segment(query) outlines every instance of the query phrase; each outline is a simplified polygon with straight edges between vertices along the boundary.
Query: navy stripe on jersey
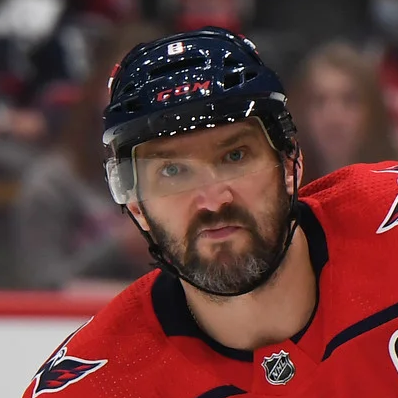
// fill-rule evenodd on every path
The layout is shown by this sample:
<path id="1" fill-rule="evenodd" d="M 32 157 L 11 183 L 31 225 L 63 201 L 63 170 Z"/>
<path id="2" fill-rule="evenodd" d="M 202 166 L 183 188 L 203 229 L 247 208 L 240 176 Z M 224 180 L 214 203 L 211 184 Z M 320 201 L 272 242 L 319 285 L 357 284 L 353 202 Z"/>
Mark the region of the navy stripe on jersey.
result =
<path id="1" fill-rule="evenodd" d="M 296 344 L 297 344 L 310 326 L 315 316 L 318 306 L 320 294 L 319 287 L 319 279 L 322 271 L 329 258 L 326 237 L 323 228 L 313 213 L 309 206 L 301 202 L 298 203 L 299 217 L 299 223 L 305 234 L 308 242 L 310 258 L 315 273 L 316 281 L 316 301 L 314 309 L 309 320 L 302 330 L 290 338 Z"/>
<path id="2" fill-rule="evenodd" d="M 247 392 L 236 387 L 232 385 L 227 385 L 225 386 L 221 386 L 213 389 L 205 393 L 200 395 L 198 398 L 225 398 L 238 395 L 244 394 L 248 393 Z"/>
<path id="3" fill-rule="evenodd" d="M 321 225 L 309 206 L 302 202 L 298 202 L 299 218 L 299 224 L 306 236 L 308 243 L 310 258 L 318 281 L 322 271 L 329 258 L 326 236 L 324 231 Z"/>
<path id="4" fill-rule="evenodd" d="M 327 344 L 322 360 L 325 360 L 330 357 L 333 352 L 340 346 L 357 337 L 361 335 L 394 319 L 398 318 L 398 303 L 368 317 L 349 327 L 338 334 Z"/>

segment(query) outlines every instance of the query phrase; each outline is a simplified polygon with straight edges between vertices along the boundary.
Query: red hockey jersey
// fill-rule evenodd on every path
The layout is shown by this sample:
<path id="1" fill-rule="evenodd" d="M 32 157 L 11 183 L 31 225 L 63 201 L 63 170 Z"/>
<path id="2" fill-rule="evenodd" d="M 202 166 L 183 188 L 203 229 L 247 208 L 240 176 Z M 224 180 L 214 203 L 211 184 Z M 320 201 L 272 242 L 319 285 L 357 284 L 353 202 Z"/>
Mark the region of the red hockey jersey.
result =
<path id="1" fill-rule="evenodd" d="M 65 341 L 61 346 L 37 372 L 23 398 L 185 398 L 270 397 L 281 396 L 302 398 L 355 397 L 398 397 L 398 261 L 395 257 L 395 250 L 398 246 L 398 163 L 386 162 L 380 164 L 350 166 L 333 173 L 303 188 L 300 193 L 300 222 L 309 243 L 310 254 L 318 284 L 318 303 L 310 320 L 304 330 L 283 343 L 264 347 L 253 352 L 233 349 L 221 345 L 199 330 L 188 311 L 183 290 L 178 280 L 161 271 L 154 271 L 136 282 L 118 296 L 89 322 Z"/>

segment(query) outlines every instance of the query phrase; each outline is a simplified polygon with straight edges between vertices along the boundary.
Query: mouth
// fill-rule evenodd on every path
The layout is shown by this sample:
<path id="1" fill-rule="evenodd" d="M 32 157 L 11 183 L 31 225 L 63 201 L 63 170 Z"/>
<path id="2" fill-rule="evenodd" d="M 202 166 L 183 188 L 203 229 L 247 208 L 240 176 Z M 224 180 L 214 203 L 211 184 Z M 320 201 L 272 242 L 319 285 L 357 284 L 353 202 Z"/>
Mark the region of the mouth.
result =
<path id="1" fill-rule="evenodd" d="M 212 228 L 208 228 L 201 230 L 198 236 L 202 238 L 215 239 L 221 239 L 226 238 L 230 236 L 238 231 L 243 229 L 241 226 L 227 225 L 223 226 L 219 226 Z"/>

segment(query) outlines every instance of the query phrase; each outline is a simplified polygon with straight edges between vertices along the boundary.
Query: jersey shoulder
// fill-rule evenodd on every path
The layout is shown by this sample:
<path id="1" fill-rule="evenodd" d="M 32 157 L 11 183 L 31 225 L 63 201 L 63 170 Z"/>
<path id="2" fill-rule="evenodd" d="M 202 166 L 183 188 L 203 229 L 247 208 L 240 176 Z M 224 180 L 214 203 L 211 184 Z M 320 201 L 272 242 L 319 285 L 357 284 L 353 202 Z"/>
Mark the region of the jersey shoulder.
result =
<path id="1" fill-rule="evenodd" d="M 378 233 L 386 232 L 398 225 L 398 161 L 387 161 L 373 164 L 358 164 L 345 167 L 315 181 L 300 189 L 300 200 L 309 204 L 322 223 L 338 226 L 340 231 L 356 229 L 363 227 L 367 230 Z"/>
<path id="2" fill-rule="evenodd" d="M 132 384 L 138 380 L 144 370 L 148 371 L 153 363 L 159 360 L 167 345 L 166 339 L 152 309 L 151 288 L 160 271 L 153 271 L 136 281 L 116 297 L 96 315 L 78 329 L 62 343 L 36 373 L 23 398 L 37 397 L 42 394 L 49 393 L 54 394 L 54 398 L 62 398 L 66 397 L 85 398 L 95 392 L 95 396 L 99 397 L 107 391 L 104 397 L 108 395 L 112 389 L 116 390 L 126 385 L 126 380 L 120 383 L 127 370 Z M 132 391 L 118 391 L 113 396 L 117 397 L 128 396 Z"/>
<path id="3" fill-rule="evenodd" d="M 300 199 L 311 208 L 323 230 L 327 252 L 327 262 L 322 266 L 320 284 L 320 307 L 327 316 L 323 318 L 323 330 L 326 341 L 330 341 L 340 333 L 354 325 L 363 325 L 362 321 L 371 317 L 379 322 L 385 316 L 386 322 L 398 300 L 398 292 L 396 286 L 398 271 L 394 254 L 398 237 L 398 162 L 383 162 L 372 164 L 358 164 L 341 169 L 312 183 L 300 190 Z"/>

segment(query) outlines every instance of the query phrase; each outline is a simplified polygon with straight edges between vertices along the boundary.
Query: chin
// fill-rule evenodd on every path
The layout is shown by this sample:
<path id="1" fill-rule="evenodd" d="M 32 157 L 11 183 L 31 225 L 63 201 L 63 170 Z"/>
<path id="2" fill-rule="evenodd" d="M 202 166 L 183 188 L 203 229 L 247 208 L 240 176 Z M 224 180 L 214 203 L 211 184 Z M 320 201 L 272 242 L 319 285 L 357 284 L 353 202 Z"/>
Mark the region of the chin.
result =
<path id="1" fill-rule="evenodd" d="M 245 251 L 251 250 L 253 246 L 253 242 L 251 238 L 248 234 L 243 234 L 239 232 L 233 236 L 230 236 L 223 239 L 213 240 L 214 241 L 201 242 L 197 245 L 197 249 L 214 253 L 221 250 L 227 250 L 236 252 L 238 254 L 244 254 Z"/>
<path id="2" fill-rule="evenodd" d="M 229 246 L 227 247 L 223 247 L 216 250 L 209 256 L 201 256 L 204 261 L 207 262 L 216 264 L 220 266 L 237 266 L 239 259 L 243 259 L 250 255 L 251 253 L 246 246 L 244 250 L 238 250 L 233 247 Z"/>

